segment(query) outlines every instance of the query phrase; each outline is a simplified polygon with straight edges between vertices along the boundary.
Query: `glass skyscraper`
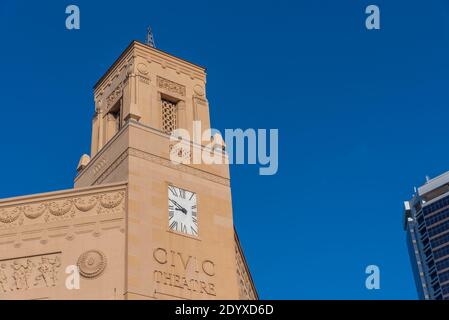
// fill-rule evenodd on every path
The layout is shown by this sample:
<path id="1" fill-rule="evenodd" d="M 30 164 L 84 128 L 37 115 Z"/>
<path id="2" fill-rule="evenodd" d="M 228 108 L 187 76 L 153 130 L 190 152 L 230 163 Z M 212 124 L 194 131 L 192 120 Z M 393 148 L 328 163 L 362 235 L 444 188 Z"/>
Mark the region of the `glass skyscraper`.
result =
<path id="1" fill-rule="evenodd" d="M 421 299 L 434 300 L 449 299 L 449 171 L 437 177 L 429 180 L 422 186 L 416 189 L 414 194 L 411 200 L 404 202 L 404 228 L 407 234 L 407 241 L 412 267 L 419 296 Z"/>

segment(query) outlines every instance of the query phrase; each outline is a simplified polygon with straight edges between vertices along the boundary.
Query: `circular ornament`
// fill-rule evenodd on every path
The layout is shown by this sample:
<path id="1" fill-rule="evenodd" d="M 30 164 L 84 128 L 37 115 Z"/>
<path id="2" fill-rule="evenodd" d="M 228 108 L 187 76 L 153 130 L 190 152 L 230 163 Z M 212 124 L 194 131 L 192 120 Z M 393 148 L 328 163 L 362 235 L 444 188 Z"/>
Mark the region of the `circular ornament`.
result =
<path id="1" fill-rule="evenodd" d="M 93 279 L 99 277 L 104 271 L 106 267 L 107 263 L 105 254 L 98 250 L 90 250 L 83 253 L 79 258 L 77 264 L 81 276 L 88 279 Z"/>

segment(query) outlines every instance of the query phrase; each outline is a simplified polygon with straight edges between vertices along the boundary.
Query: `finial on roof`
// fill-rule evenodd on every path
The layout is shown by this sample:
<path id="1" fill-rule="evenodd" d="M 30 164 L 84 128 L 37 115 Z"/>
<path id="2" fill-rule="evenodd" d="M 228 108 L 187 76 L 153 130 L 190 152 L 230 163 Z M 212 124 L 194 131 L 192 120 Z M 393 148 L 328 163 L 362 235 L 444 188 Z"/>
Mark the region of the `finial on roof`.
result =
<path id="1" fill-rule="evenodd" d="M 147 29 L 146 44 L 154 48 L 156 47 L 155 44 L 153 33 L 151 28 L 150 25 Z"/>

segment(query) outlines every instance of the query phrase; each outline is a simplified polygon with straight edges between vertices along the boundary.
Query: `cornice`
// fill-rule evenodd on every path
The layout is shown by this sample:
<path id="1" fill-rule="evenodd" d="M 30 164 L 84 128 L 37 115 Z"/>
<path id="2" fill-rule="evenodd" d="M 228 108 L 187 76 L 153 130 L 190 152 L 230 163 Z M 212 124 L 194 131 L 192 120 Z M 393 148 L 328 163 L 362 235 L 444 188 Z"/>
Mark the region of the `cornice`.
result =
<path id="1" fill-rule="evenodd" d="M 128 182 L 121 182 L 119 183 L 114 183 L 94 186 L 63 190 L 51 192 L 41 193 L 30 195 L 14 197 L 0 199 L 0 208 L 8 206 L 12 206 L 16 204 L 26 204 L 47 199 L 54 198 L 63 198 L 69 195 L 76 193 L 76 195 L 81 196 L 95 192 L 109 191 L 113 191 L 117 190 L 126 189 Z"/>
<path id="2" fill-rule="evenodd" d="M 134 40 L 128 46 L 116 60 L 112 65 L 96 83 L 94 87 L 95 96 L 97 96 L 100 92 L 104 90 L 107 85 L 107 80 L 115 76 L 114 74 L 121 72 L 125 63 L 125 69 L 129 61 L 136 57 L 140 57 L 144 59 L 149 63 L 159 63 L 164 68 L 168 67 L 173 69 L 178 73 L 182 73 L 187 75 L 192 79 L 196 78 L 205 82 L 206 69 L 200 66 L 183 59 L 179 58 L 159 49 L 153 48 Z"/>
<path id="3" fill-rule="evenodd" d="M 99 216 L 103 216 L 101 221 L 122 219 L 125 217 L 127 196 L 127 183 L 114 184 L 75 189 L 26 197 L 14 198 L 7 201 L 0 205 L 0 235 L 9 235 L 13 232 L 18 232 L 23 235 L 35 230 L 45 228 L 67 229 L 67 225 L 73 225 L 75 220 L 80 224 L 95 224 Z"/>

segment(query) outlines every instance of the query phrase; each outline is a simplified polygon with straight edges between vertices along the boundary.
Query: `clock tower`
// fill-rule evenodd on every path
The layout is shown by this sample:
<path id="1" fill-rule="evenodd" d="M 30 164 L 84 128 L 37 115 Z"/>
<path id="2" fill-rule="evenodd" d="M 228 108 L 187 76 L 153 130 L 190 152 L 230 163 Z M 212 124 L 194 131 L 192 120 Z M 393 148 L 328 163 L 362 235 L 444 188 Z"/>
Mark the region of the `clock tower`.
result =
<path id="1" fill-rule="evenodd" d="M 234 228 L 229 170 L 228 164 L 190 164 L 194 153 L 202 151 L 210 141 L 183 141 L 184 147 L 177 150 L 178 141 L 171 141 L 170 136 L 175 129 L 185 129 L 192 138 L 195 133 L 195 122 L 201 124 L 202 131 L 210 128 L 209 105 L 206 93 L 206 73 L 204 68 L 134 40 L 94 87 L 95 109 L 92 127 L 91 161 L 87 158 L 81 161 L 75 181 L 75 188 L 114 183 L 127 182 L 127 202 L 125 256 L 125 281 L 124 296 L 130 299 L 256 299 L 257 295 Z M 187 160 L 181 164 L 172 161 L 170 156 L 173 152 Z"/>
<path id="2" fill-rule="evenodd" d="M 199 122 L 203 130 L 210 128 L 209 107 L 206 91 L 206 74 L 204 68 L 147 45 L 133 41 L 97 83 L 94 88 L 95 111 L 92 122 L 91 154 L 82 156 L 77 169 L 74 189 L 0 200 L 0 299 L 258 299 L 257 294 L 234 227 L 228 163 L 210 164 L 191 161 L 198 152 L 218 153 L 226 161 L 226 155 L 222 148 L 214 148 L 215 138 L 208 138 L 204 141 L 187 137 L 194 137 Z M 178 138 L 176 133 L 182 129 L 186 134 Z M 178 161 L 173 161 L 173 155 L 177 156 Z"/>

